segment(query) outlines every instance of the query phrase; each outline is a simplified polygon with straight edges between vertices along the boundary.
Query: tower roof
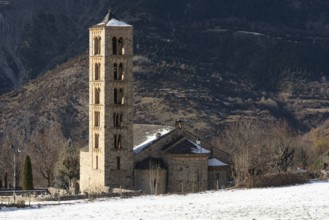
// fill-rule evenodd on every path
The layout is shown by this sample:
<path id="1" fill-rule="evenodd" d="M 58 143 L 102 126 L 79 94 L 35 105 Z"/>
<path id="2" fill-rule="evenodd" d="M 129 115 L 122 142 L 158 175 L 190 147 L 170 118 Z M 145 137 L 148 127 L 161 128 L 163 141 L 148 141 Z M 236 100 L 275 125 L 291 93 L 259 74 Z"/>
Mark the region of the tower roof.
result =
<path id="1" fill-rule="evenodd" d="M 104 18 L 102 22 L 94 26 L 119 26 L 123 27 L 128 26 L 132 26 L 123 21 L 121 21 L 115 18 L 112 13 L 110 9 Z"/>

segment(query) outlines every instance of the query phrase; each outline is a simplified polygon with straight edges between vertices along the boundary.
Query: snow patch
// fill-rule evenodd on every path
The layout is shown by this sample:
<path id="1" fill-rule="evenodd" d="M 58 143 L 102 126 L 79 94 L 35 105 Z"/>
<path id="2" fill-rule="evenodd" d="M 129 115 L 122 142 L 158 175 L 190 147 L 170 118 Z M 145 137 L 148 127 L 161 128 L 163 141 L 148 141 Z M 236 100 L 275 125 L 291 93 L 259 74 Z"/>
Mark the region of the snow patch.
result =
<path id="1" fill-rule="evenodd" d="M 216 158 L 210 158 L 208 161 L 208 166 L 213 167 L 224 166 L 226 166 L 229 165 L 221 161 Z"/>
<path id="2" fill-rule="evenodd" d="M 107 26 L 132 26 L 122 21 L 120 21 L 116 19 L 112 18 L 106 25 Z"/>
<path id="3" fill-rule="evenodd" d="M 197 149 L 193 149 L 192 152 L 192 153 L 197 154 L 203 154 L 210 153 L 210 151 L 203 148 L 199 145 L 190 140 L 188 140 L 189 142 L 193 144 L 196 148 Z"/>
<path id="4" fill-rule="evenodd" d="M 170 132 L 172 130 L 168 128 L 162 128 L 157 130 L 153 133 L 147 136 L 145 141 L 138 145 L 133 148 L 134 153 L 137 154 L 141 152 L 144 149 L 153 143 L 153 141 L 166 134 Z"/>
<path id="5" fill-rule="evenodd" d="M 294 186 L 251 189 L 232 189 L 183 195 L 147 196 L 143 196 L 123 199 L 117 198 L 113 198 L 97 199 L 93 201 L 82 200 L 77 204 L 45 205 L 42 201 L 39 207 L 36 203 L 32 208 L 15 209 L 9 208 L 3 208 L 0 212 L 0 219 L 4 219 L 63 220 L 83 220 L 95 219 L 99 220 L 116 219 L 126 220 L 137 219 L 162 219 L 166 220 L 173 219 L 328 219 L 329 213 L 329 198 L 328 194 L 329 186 L 329 181 L 323 181 L 307 184 Z"/>
<path id="6" fill-rule="evenodd" d="M 247 34 L 258 36 L 264 36 L 264 34 L 256 32 L 242 31 L 237 31 L 238 33 Z"/>

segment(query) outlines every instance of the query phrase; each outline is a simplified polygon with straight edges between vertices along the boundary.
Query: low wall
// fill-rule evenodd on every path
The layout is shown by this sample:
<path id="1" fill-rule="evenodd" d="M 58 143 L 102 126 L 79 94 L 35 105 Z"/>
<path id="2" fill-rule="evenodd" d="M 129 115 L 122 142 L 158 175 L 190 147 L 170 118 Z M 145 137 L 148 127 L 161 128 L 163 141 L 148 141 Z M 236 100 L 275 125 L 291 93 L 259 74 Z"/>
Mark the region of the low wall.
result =
<path id="1" fill-rule="evenodd" d="M 253 176 L 247 177 L 246 183 L 249 188 L 265 187 L 278 186 L 290 185 L 306 183 L 311 177 L 311 174 L 307 172 L 302 172 L 304 173 L 282 173 L 270 175 L 260 176 Z"/>

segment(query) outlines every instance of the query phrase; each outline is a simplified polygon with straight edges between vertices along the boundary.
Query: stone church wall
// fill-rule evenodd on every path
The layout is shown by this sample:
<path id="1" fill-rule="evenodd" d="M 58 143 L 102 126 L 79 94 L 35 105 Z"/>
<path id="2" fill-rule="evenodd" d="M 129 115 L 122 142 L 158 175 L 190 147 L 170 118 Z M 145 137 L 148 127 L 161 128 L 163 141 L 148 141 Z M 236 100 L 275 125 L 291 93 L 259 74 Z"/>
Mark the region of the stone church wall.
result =
<path id="1" fill-rule="evenodd" d="M 208 165 L 208 155 L 200 155 L 196 156 L 185 156 L 187 157 L 179 156 L 181 157 L 172 156 L 169 158 L 168 171 L 168 193 L 186 193 L 203 191 L 207 190 L 208 177 L 208 173 L 207 169 Z"/>
<path id="2" fill-rule="evenodd" d="M 164 169 L 158 170 L 140 169 L 136 169 L 135 172 L 136 188 L 142 190 L 142 193 L 151 194 L 162 194 L 166 193 L 167 179 L 167 171 Z"/>

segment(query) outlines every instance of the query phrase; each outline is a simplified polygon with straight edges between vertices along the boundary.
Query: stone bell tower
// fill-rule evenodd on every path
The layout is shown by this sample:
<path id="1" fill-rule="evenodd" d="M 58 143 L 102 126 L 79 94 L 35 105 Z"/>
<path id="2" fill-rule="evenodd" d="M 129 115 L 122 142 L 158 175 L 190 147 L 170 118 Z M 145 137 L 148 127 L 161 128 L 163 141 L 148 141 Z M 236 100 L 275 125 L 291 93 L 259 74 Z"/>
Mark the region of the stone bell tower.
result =
<path id="1" fill-rule="evenodd" d="M 89 145 L 80 152 L 80 186 L 81 192 L 103 192 L 113 187 L 119 187 L 128 188 L 132 187 L 133 181 L 133 27 L 126 23 L 113 18 L 110 11 L 102 22 L 89 28 Z"/>

